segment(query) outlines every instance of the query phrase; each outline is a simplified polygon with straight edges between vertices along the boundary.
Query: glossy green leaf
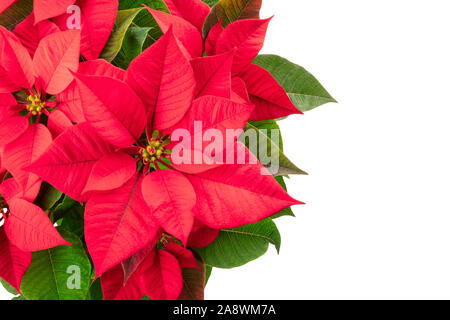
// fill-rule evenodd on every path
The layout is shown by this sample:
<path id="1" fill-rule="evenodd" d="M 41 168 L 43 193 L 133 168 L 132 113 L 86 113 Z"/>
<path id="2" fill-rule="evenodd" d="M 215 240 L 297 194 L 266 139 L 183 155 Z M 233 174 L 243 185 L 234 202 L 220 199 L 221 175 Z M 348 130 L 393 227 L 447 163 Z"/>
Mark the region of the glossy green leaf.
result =
<path id="1" fill-rule="evenodd" d="M 65 196 L 63 200 L 54 210 L 53 215 L 55 221 L 59 221 L 59 225 L 64 229 L 73 233 L 80 237 L 84 234 L 84 207 L 78 202 L 74 200 L 67 196 Z"/>
<path id="2" fill-rule="evenodd" d="M 118 11 L 115 23 L 113 29 L 109 38 L 100 56 L 102 58 L 110 62 L 115 58 L 122 48 L 122 44 L 128 29 L 134 20 L 140 12 L 144 10 L 144 8 L 132 8 L 134 9 L 120 10 Z"/>
<path id="3" fill-rule="evenodd" d="M 219 0 L 201 0 L 206 3 L 211 7 L 214 6 L 218 1 L 219 3 Z"/>
<path id="4" fill-rule="evenodd" d="M 258 19 L 261 17 L 259 16 L 262 0 L 220 0 L 213 6 L 210 13 L 206 19 L 203 28 L 203 35 L 205 39 L 212 27 L 222 20 L 222 25 L 225 27 L 231 23 L 237 20 L 244 19 Z"/>
<path id="5" fill-rule="evenodd" d="M 127 69 L 132 60 L 134 59 L 142 52 L 144 43 L 147 39 L 150 28 L 130 27 L 126 34 L 120 51 L 114 60 L 113 64 L 123 69 Z"/>
<path id="6" fill-rule="evenodd" d="M 261 162 L 265 166 L 274 170 L 278 167 L 276 172 L 270 172 L 275 176 L 282 176 L 292 174 L 301 174 L 306 175 L 307 173 L 299 168 L 287 158 L 287 156 L 283 153 L 281 139 L 279 140 L 272 136 L 273 132 L 270 130 L 279 130 L 278 124 L 273 120 L 263 121 L 265 122 L 253 123 L 247 123 L 244 134 L 238 139 L 249 148 L 252 153 L 256 155 Z M 274 164 L 272 160 L 272 154 L 275 158 L 278 152 L 278 165 Z M 256 139 L 246 138 L 247 137 L 254 137 L 258 140 L 255 144 Z M 264 148 L 264 144 L 268 147 Z M 256 124 L 259 128 L 255 126 Z"/>
<path id="7" fill-rule="evenodd" d="M 103 300 L 103 293 L 102 291 L 100 278 L 99 278 L 92 282 L 88 293 L 87 300 Z"/>
<path id="8" fill-rule="evenodd" d="M 4 280 L 0 278 L 0 282 L 6 291 L 14 295 L 18 295 L 19 294 L 16 289 L 9 284 L 9 283 Z"/>
<path id="9" fill-rule="evenodd" d="M 90 285 L 91 264 L 80 239 L 74 234 L 59 228 L 58 230 L 65 240 L 73 245 L 64 245 L 41 251 L 33 252 L 32 263 L 23 278 L 21 284 L 21 290 L 26 299 L 31 300 L 83 300 L 86 298 Z"/>
<path id="10" fill-rule="evenodd" d="M 243 226 L 233 229 L 223 229 L 214 242 L 207 246 L 196 250 L 201 256 L 207 265 L 220 268 L 232 268 L 241 266 L 263 255 L 268 249 L 269 243 L 273 244 L 279 252 L 281 241 L 281 236 L 274 222 L 270 219 L 266 219 L 256 223 Z"/>
<path id="11" fill-rule="evenodd" d="M 208 282 L 210 277 L 211 276 L 213 267 L 209 265 L 206 265 L 205 278 L 205 287 Z"/>
<path id="12" fill-rule="evenodd" d="M 6 10 L 0 15 L 0 24 L 9 30 L 12 30 L 32 12 L 33 8 L 33 0 L 20 0 L 13 4 Z"/>
<path id="13" fill-rule="evenodd" d="M 150 29 L 143 48 L 144 49 L 148 47 L 159 39 L 163 34 L 161 30 L 153 17 L 147 10 L 144 10 L 138 14 L 134 21 L 134 24 L 139 27 L 151 28 Z M 119 9 L 141 8 L 143 3 L 152 9 L 168 13 L 170 12 L 163 0 L 122 0 L 119 5 Z"/>
<path id="14" fill-rule="evenodd" d="M 262 67 L 271 73 L 272 75 L 286 91 L 291 100 L 298 109 L 305 112 L 327 103 L 333 102 L 337 102 L 326 90 L 315 77 L 303 68 L 283 58 L 276 55 L 258 55 L 253 62 L 253 63 Z"/>
<path id="15" fill-rule="evenodd" d="M 288 207 L 284 209 L 270 217 L 271 219 L 275 219 L 284 216 L 290 216 L 295 217 L 295 215 L 293 212 L 291 207 Z M 277 176 L 275 178 L 280 185 L 282 186 L 285 191 L 287 191 L 287 188 L 283 176 Z"/>
<path id="16" fill-rule="evenodd" d="M 56 189 L 49 184 L 45 182 L 43 182 L 39 193 L 37 197 L 34 202 L 34 203 L 45 211 L 51 209 L 58 201 L 61 198 L 62 194 L 59 190 Z"/>

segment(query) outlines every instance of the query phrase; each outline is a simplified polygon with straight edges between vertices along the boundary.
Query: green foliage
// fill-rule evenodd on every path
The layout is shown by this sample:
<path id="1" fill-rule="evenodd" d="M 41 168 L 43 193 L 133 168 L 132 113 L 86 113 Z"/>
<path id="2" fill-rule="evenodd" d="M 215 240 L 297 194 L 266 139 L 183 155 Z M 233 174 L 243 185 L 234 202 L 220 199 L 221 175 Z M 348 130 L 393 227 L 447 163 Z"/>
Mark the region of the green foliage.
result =
<path id="1" fill-rule="evenodd" d="M 25 298 L 29 300 L 83 300 L 86 298 L 90 285 L 91 264 L 80 239 L 74 234 L 59 228 L 58 230 L 66 241 L 72 245 L 64 245 L 41 251 L 33 252 L 32 262 L 21 282 L 21 290 Z"/>
<path id="2" fill-rule="evenodd" d="M 128 29 L 133 21 L 137 16 L 145 8 L 132 8 L 134 9 L 122 10 L 118 11 L 115 23 L 113 29 L 109 38 L 102 52 L 100 57 L 110 62 L 118 55 L 122 47 L 123 42 Z"/>
<path id="3" fill-rule="evenodd" d="M 272 140 L 271 130 L 279 130 L 280 129 L 275 120 L 270 120 L 268 121 L 247 123 L 244 134 L 240 137 L 240 141 L 246 144 L 246 145 L 254 155 L 258 155 L 258 159 L 266 166 L 270 166 L 272 151 L 278 153 L 279 157 L 278 161 L 279 163 L 279 168 L 278 172 L 272 174 L 276 176 L 280 176 L 292 174 L 307 174 L 306 172 L 300 169 L 291 161 L 287 157 L 283 152 L 281 138 L 277 141 Z M 257 150 L 252 150 L 251 146 L 257 146 L 251 143 L 251 139 L 246 139 L 246 134 L 252 137 L 252 134 L 258 139 Z M 264 145 L 261 145 L 261 141 L 267 141 L 267 147 L 265 151 Z"/>
<path id="4" fill-rule="evenodd" d="M 19 294 L 16 289 L 9 284 L 9 283 L 4 280 L 0 278 L 0 282 L 5 289 L 5 290 L 14 295 L 18 295 Z"/>
<path id="5" fill-rule="evenodd" d="M 295 217 L 295 215 L 293 212 L 291 207 L 288 207 L 284 209 L 277 213 L 272 216 L 271 215 L 271 219 L 275 219 L 284 216 L 290 216 Z M 287 188 L 283 176 L 277 176 L 275 178 L 280 185 L 282 186 L 285 191 L 287 191 Z"/>
<path id="6" fill-rule="evenodd" d="M 130 27 L 126 34 L 120 51 L 114 60 L 113 64 L 123 69 L 127 69 L 132 60 L 134 59 L 142 52 L 143 46 L 148 36 L 150 28 Z"/>
<path id="7" fill-rule="evenodd" d="M 241 266 L 263 255 L 268 249 L 269 243 L 273 244 L 279 252 L 281 241 L 281 236 L 274 222 L 270 219 L 266 219 L 259 222 L 243 226 L 233 229 L 224 229 L 220 231 L 219 235 L 214 242 L 207 246 L 196 250 L 201 256 L 207 265 L 220 268 L 232 268 Z"/>
<path id="8" fill-rule="evenodd" d="M 75 234 L 81 238 L 84 233 L 84 219 L 83 221 L 84 213 L 84 207 L 78 202 L 74 200 L 67 196 L 65 196 L 63 200 L 55 209 L 53 213 L 54 219 L 55 221 L 59 221 L 59 225 L 64 229 L 69 231 Z"/>
<path id="9" fill-rule="evenodd" d="M 218 1 L 219 3 L 219 0 L 201 0 L 206 3 L 211 7 L 214 6 Z"/>
<path id="10" fill-rule="evenodd" d="M 39 193 L 37 197 L 34 202 L 34 203 L 45 211 L 51 209 L 58 201 L 61 198 L 62 194 L 61 192 L 45 182 L 43 182 Z"/>
<path id="11" fill-rule="evenodd" d="M 210 13 L 206 19 L 203 28 L 203 35 L 205 39 L 212 27 L 218 23 L 221 20 L 224 27 L 237 20 L 244 19 L 259 19 L 259 14 L 261 6 L 262 0 L 219 0 L 213 7 Z"/>
<path id="12" fill-rule="evenodd" d="M 336 101 L 325 89 L 314 76 L 303 68 L 283 58 L 276 55 L 258 55 L 253 62 L 253 63 L 262 67 L 271 73 L 272 75 L 286 91 L 291 100 L 298 109 L 305 112 L 327 103 Z"/>
<path id="13" fill-rule="evenodd" d="M 144 44 L 143 49 L 148 47 L 159 39 L 163 34 L 161 30 L 155 20 L 152 16 L 147 10 L 144 10 L 138 14 L 134 21 L 134 25 L 138 27 L 145 28 L 149 28 L 148 35 Z M 141 8 L 143 3 L 144 4 L 153 9 L 168 13 L 170 13 L 166 5 L 163 0 L 122 0 L 119 5 L 119 9 Z"/>

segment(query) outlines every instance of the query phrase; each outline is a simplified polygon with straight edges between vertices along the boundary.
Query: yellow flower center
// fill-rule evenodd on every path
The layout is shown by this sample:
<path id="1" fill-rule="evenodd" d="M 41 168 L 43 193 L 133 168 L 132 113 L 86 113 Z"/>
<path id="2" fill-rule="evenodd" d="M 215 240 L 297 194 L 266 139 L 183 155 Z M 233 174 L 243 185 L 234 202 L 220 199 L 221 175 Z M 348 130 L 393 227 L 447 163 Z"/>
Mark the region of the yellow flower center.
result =
<path id="1" fill-rule="evenodd" d="M 30 102 L 27 105 L 26 109 L 33 115 L 40 115 L 44 112 L 45 108 L 45 102 L 42 102 L 39 96 L 35 95 L 31 95 L 26 99 Z"/>

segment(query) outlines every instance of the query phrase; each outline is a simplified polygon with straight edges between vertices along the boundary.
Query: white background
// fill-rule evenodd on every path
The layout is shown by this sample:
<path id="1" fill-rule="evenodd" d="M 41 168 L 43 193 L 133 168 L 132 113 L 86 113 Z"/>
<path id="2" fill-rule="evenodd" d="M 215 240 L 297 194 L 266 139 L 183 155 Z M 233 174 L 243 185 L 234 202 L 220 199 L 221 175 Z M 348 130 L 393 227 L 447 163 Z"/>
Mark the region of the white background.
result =
<path id="1" fill-rule="evenodd" d="M 264 52 L 282 55 L 313 73 L 340 103 L 320 107 L 301 116 L 295 116 L 281 122 L 286 154 L 311 175 L 294 177 L 287 181 L 290 194 L 308 204 L 294 209 L 297 218 L 284 217 L 276 221 L 283 237 L 280 256 L 272 246 L 265 256 L 240 268 L 229 270 L 214 269 L 206 290 L 206 299 L 371 299 L 450 298 L 450 155 L 449 151 L 450 129 L 450 25 L 448 0 L 313 0 L 264 0 L 262 17 L 276 16 L 271 23 Z M 0 292 L 0 297 L 9 298 L 6 293 Z"/>

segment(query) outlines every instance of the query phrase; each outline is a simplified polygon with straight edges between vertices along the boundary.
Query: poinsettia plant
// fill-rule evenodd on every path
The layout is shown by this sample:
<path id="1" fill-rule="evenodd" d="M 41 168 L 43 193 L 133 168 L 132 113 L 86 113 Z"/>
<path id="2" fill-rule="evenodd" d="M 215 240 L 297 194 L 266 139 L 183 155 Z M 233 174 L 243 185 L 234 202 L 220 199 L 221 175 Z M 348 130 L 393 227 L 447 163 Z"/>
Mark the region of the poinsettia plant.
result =
<path id="1" fill-rule="evenodd" d="M 261 0 L 58 0 L 0 0 L 0 182 L 0 277 L 5 288 L 21 299 L 203 299 L 205 286 L 213 268 L 231 268 L 243 265 L 263 255 L 271 243 L 279 251 L 281 238 L 273 219 L 283 216 L 294 216 L 290 206 L 302 204 L 287 194 L 284 178 L 292 174 L 305 174 L 284 153 L 277 120 L 335 101 L 313 76 L 304 69 L 276 55 L 259 55 L 271 19 L 260 19 Z"/>

